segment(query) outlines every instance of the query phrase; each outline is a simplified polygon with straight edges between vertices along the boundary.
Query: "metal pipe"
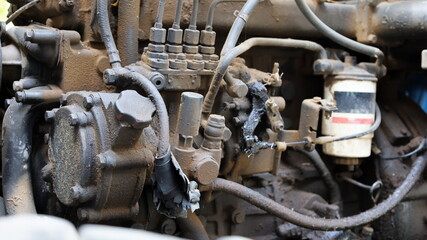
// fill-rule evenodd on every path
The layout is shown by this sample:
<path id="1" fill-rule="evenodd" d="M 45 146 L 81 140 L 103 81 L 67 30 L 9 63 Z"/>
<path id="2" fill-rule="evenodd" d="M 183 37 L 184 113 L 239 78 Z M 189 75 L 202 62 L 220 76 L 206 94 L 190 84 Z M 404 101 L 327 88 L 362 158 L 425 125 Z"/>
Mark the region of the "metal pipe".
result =
<path id="1" fill-rule="evenodd" d="M 190 29 L 196 30 L 197 28 L 197 20 L 198 12 L 199 0 L 193 0 L 193 7 L 192 12 L 191 19 L 190 23 L 189 28 Z"/>
<path id="2" fill-rule="evenodd" d="M 333 41 L 345 47 L 357 52 L 373 57 L 377 58 L 376 62 L 378 66 L 381 66 L 383 62 L 384 56 L 383 52 L 379 49 L 375 47 L 369 46 L 358 42 L 344 36 L 340 34 L 328 26 L 319 19 L 313 12 L 309 7 L 305 1 L 306 0 L 295 0 L 296 3 L 300 10 L 311 24 L 318 29 L 318 31 Z"/>
<path id="3" fill-rule="evenodd" d="M 97 0 L 97 10 L 96 12 L 98 20 L 98 23 L 102 39 L 106 48 L 108 56 L 109 56 L 110 63 L 113 68 L 120 68 L 121 66 L 121 61 L 111 30 L 108 14 L 108 6 L 110 2 L 109 0 Z"/>
<path id="4" fill-rule="evenodd" d="M 205 229 L 198 216 L 194 213 L 190 211 L 188 211 L 187 216 L 187 218 L 177 218 L 176 221 L 184 235 L 183 237 L 191 239 L 204 240 L 209 240 L 209 237 Z"/>
<path id="5" fill-rule="evenodd" d="M 215 0 L 213 1 L 212 1 L 209 8 L 208 15 L 206 23 L 205 30 L 210 31 L 214 30 L 213 29 L 214 13 L 216 8 L 218 4 L 226 2 L 246 2 L 246 0 Z"/>
<path id="6" fill-rule="evenodd" d="M 166 155 L 170 152 L 169 133 L 169 118 L 166 106 L 164 101 L 160 93 L 151 81 L 142 75 L 138 73 L 125 70 L 125 71 L 119 73 L 118 78 L 125 80 L 127 84 L 131 84 L 139 86 L 144 91 L 154 104 L 156 109 L 156 113 L 158 117 L 159 123 L 159 136 L 157 148 L 157 154 L 160 158 Z"/>
<path id="7" fill-rule="evenodd" d="M 221 52 L 221 56 L 224 55 L 231 49 L 235 46 L 246 23 L 250 15 L 254 9 L 262 0 L 247 0 L 247 1 L 240 11 L 233 24 L 231 28 L 224 44 Z"/>
<path id="8" fill-rule="evenodd" d="M 163 17 L 166 1 L 167 0 L 159 0 L 159 5 L 158 9 L 155 23 L 154 27 L 157 28 L 162 28 L 163 24 L 162 23 Z"/>
<path id="9" fill-rule="evenodd" d="M 30 159 L 32 143 L 32 134 L 34 122 L 34 118 L 32 112 L 32 105 L 26 105 L 13 100 L 5 113 L 2 130 L 3 149 L 2 147 L 3 195 L 7 214 L 21 214 L 36 213 L 32 187 L 31 175 L 30 171 L 31 167 Z"/>
<path id="10" fill-rule="evenodd" d="M 321 175 L 327 187 L 329 188 L 330 192 L 330 199 L 331 203 L 340 206 L 342 202 L 341 193 L 339 186 L 335 180 L 334 180 L 332 175 L 331 173 L 324 162 L 319 154 L 316 150 L 310 152 L 297 148 L 293 148 L 297 151 L 303 154 L 309 158 L 317 170 Z"/>
<path id="11" fill-rule="evenodd" d="M 139 20 L 140 8 L 141 0 L 128 0 L 124 1 L 119 1 L 118 12 L 118 17 L 117 40 L 117 46 L 124 66 L 129 65 L 138 61 L 138 38 Z"/>
<path id="12" fill-rule="evenodd" d="M 11 22 L 15 19 L 21 14 L 28 9 L 32 7 L 38 3 L 42 1 L 40 0 L 34 0 L 27 3 L 21 7 L 8 17 L 8 18 L 5 23 L 7 24 Z"/>
<path id="13" fill-rule="evenodd" d="M 172 27 L 175 29 L 180 29 L 180 24 L 182 12 L 183 2 L 183 0 L 178 0 L 177 3 L 176 11 L 174 21 Z"/>
<path id="14" fill-rule="evenodd" d="M 207 115 L 209 115 L 211 111 L 222 80 L 228 67 L 233 59 L 238 56 L 247 51 L 251 48 L 255 46 L 274 47 L 278 47 L 301 48 L 318 52 L 321 58 L 327 58 L 327 54 L 325 49 L 320 45 L 314 42 L 301 40 L 289 39 L 267 38 L 252 38 L 245 41 L 241 44 L 227 52 L 227 54 L 221 57 L 219 64 L 215 72 L 208 91 L 205 98 L 203 105 L 202 112 L 204 115 L 205 119 L 207 119 Z"/>
<path id="15" fill-rule="evenodd" d="M 389 198 L 372 208 L 357 215 L 352 216 L 339 219 L 325 219 L 306 216 L 296 212 L 249 188 L 237 183 L 223 179 L 216 179 L 212 185 L 212 190 L 223 191 L 243 199 L 256 206 L 284 220 L 305 228 L 320 230 L 341 230 L 367 224 L 382 216 L 399 204 L 399 203 L 415 184 L 421 175 L 426 165 L 426 160 L 427 154 L 416 159 L 411 170 L 406 178 L 403 182 L 393 193 Z"/>

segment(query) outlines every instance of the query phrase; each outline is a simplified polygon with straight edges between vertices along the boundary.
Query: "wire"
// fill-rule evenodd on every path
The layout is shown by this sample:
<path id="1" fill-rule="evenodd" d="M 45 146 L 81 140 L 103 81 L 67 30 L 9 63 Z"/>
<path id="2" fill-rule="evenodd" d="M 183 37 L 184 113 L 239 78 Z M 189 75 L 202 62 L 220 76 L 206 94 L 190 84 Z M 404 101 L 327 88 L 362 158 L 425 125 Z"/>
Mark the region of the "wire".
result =
<path id="1" fill-rule="evenodd" d="M 377 103 L 375 109 L 375 114 L 376 118 L 375 121 L 368 130 L 358 133 L 345 136 L 342 137 L 324 136 L 314 139 L 314 143 L 318 144 L 322 144 L 347 140 L 358 138 L 364 136 L 377 130 L 381 123 L 382 119 L 380 108 L 379 107 Z"/>
<path id="2" fill-rule="evenodd" d="M 381 159 L 386 160 L 393 160 L 405 158 L 409 157 L 418 153 L 426 148 L 426 139 L 424 138 L 417 148 L 414 150 L 406 154 L 398 156 L 388 157 L 382 157 L 381 155 Z"/>
<path id="3" fill-rule="evenodd" d="M 26 4 L 19 8 L 19 9 L 9 16 L 9 17 L 6 21 L 6 25 L 14 20 L 21 14 L 28 9 L 40 2 L 42 1 L 40 0 L 34 0 Z"/>
<path id="4" fill-rule="evenodd" d="M 388 198 L 372 208 L 359 214 L 339 219 L 331 219 L 317 218 L 301 214 L 280 204 L 269 198 L 249 188 L 237 183 L 227 180 L 219 178 L 212 183 L 212 190 L 217 191 L 223 191 L 243 199 L 265 211 L 274 215 L 284 220 L 305 228 L 320 230 L 341 230 L 363 225 L 372 222 L 385 214 L 399 204 L 406 194 L 410 191 L 422 174 L 426 165 L 426 155 L 422 156 L 419 156 L 412 165 L 412 168 L 403 182 Z"/>

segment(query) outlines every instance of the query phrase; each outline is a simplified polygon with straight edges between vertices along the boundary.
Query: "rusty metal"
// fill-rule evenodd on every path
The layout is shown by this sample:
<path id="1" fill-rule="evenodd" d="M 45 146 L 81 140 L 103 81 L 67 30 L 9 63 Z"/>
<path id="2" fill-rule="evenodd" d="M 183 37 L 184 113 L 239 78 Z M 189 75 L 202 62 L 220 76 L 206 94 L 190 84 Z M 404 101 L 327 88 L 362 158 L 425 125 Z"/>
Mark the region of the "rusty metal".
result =
<path id="1" fill-rule="evenodd" d="M 425 113 L 398 97 L 398 93 L 411 94 L 406 87 L 413 79 L 420 80 L 420 52 L 426 48 L 423 43 L 427 37 L 424 27 L 425 1 L 304 1 L 319 19 L 335 31 L 362 44 L 375 45 L 375 53 L 369 52 L 369 56 L 382 58 L 376 47 L 384 49 L 384 65 L 377 65 L 368 57 L 348 50 L 361 50 L 351 45 L 339 46 L 330 41 L 308 21 L 292 0 L 248 1 L 244 4 L 239 0 L 120 1 L 94 0 L 44 0 L 21 13 L 18 9 L 31 1 L 9 0 L 14 26 L 6 28 L 1 22 L 1 72 L 0 117 L 5 110 L 2 133 L 3 137 L 0 199 L 4 198 L 7 214 L 36 212 L 64 217 L 77 226 L 86 222 L 97 222 L 158 232 L 187 238 L 214 239 L 229 235 L 239 235 L 255 239 L 422 239 L 426 232 L 424 223 L 426 190 L 421 176 L 415 188 L 411 190 L 425 163 Z M 339 139 L 339 135 L 320 137 L 319 117 L 330 117 L 339 105 L 322 97 L 325 76 L 327 86 L 348 75 L 358 76 L 352 80 L 379 79 L 377 99 L 384 121 L 374 134 L 375 140 L 369 157 L 347 158 L 330 157 L 316 145 Z M 376 181 L 384 182 L 379 200 L 373 187 L 365 192 L 336 176 L 349 176 L 364 188 Z M 423 52 L 421 63 L 427 58 Z M 215 190 L 227 190 L 229 194 Z M 387 210 L 395 205 L 393 212 Z M 352 214 L 357 216 L 340 218 Z"/>

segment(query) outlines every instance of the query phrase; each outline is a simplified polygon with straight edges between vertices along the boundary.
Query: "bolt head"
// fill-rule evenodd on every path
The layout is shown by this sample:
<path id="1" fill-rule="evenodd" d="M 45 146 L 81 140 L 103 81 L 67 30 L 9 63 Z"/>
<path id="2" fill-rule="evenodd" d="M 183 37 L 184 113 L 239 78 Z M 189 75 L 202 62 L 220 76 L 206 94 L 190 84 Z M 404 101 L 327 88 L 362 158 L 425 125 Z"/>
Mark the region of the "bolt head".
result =
<path id="1" fill-rule="evenodd" d="M 79 123 L 79 116 L 78 118 L 77 114 L 72 114 L 70 115 L 69 124 L 72 126 L 77 126 Z"/>
<path id="2" fill-rule="evenodd" d="M 45 121 L 48 122 L 52 122 L 53 118 L 54 120 L 55 115 L 55 111 L 51 110 L 53 111 L 46 111 L 44 115 Z"/>
<path id="3" fill-rule="evenodd" d="M 115 84 L 118 77 L 116 72 L 112 69 L 106 69 L 103 74 L 103 79 L 106 84 L 110 85 Z"/>
<path id="4" fill-rule="evenodd" d="M 87 96 L 89 97 L 85 97 L 83 102 L 83 106 L 87 109 L 89 109 L 93 107 L 95 102 L 93 97 L 91 96 Z"/>

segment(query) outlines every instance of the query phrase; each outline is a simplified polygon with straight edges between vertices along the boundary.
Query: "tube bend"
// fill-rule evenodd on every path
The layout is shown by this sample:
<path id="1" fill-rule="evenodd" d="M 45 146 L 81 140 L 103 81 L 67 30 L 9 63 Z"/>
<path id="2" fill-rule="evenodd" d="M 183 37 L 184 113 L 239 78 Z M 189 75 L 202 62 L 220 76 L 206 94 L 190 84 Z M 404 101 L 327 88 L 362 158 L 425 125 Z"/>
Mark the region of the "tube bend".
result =
<path id="1" fill-rule="evenodd" d="M 177 218 L 176 220 L 178 225 L 186 238 L 201 240 L 209 240 L 209 238 L 207 232 L 198 216 L 194 213 L 188 210 L 187 214 L 187 218 Z"/>
<path id="2" fill-rule="evenodd" d="M 340 34 L 328 26 L 319 19 L 313 12 L 304 0 L 295 0 L 298 7 L 303 14 L 307 19 L 317 30 L 330 39 L 335 42 L 345 47 L 357 52 L 373 57 L 377 59 L 376 64 L 381 67 L 384 59 L 384 55 L 382 51 L 378 48 L 363 44 L 346 37 Z"/>
<path id="3" fill-rule="evenodd" d="M 303 154 L 309 158 L 315 167 L 319 172 L 330 192 L 330 199 L 331 203 L 340 206 L 342 202 L 341 192 L 339 187 L 337 183 L 334 179 L 331 173 L 324 162 L 319 154 L 316 150 L 311 151 L 311 152 L 303 150 L 298 148 L 293 148 L 297 151 Z"/>
<path id="4" fill-rule="evenodd" d="M 156 109 L 156 113 L 158 117 L 159 121 L 159 139 L 157 148 L 158 152 L 157 154 L 160 158 L 166 155 L 170 152 L 169 139 L 169 118 L 166 106 L 164 101 L 160 93 L 150 80 L 138 73 L 127 70 L 123 70 L 125 71 L 120 71 L 119 78 L 123 80 L 127 80 L 129 82 L 125 82 L 141 87 L 154 104 Z"/>
<path id="5" fill-rule="evenodd" d="M 226 72 L 228 67 L 231 63 L 233 59 L 247 51 L 253 47 L 257 46 L 274 47 L 303 48 L 301 49 L 308 49 L 306 50 L 314 51 L 319 53 L 319 57 L 323 59 L 327 58 L 327 54 L 325 49 L 320 45 L 314 42 L 302 40 L 291 39 L 269 38 L 250 38 L 239 45 L 229 50 L 226 54 L 221 57 L 219 64 L 215 71 L 214 75 L 210 84 L 210 86 L 205 98 L 202 109 L 203 117 L 207 119 L 207 117 L 210 113 L 213 107 L 215 99 L 220 87 L 220 84 Z"/>
<path id="6" fill-rule="evenodd" d="M 3 195 L 7 214 L 35 214 L 36 212 L 32 187 L 30 168 L 30 163 L 32 143 L 32 132 L 34 124 L 34 120 L 32 112 L 32 105 L 27 105 L 13 101 L 5 112 L 2 130 L 2 138 L 3 142 L 2 155 L 3 183 Z"/>
<path id="7" fill-rule="evenodd" d="M 296 225 L 311 229 L 328 231 L 329 230 L 340 230 L 354 227 L 369 223 L 385 214 L 396 206 L 413 187 L 421 175 L 426 165 L 426 161 L 427 153 L 422 156 L 419 156 L 414 162 L 411 170 L 406 178 L 400 186 L 394 191 L 392 195 L 382 202 L 374 207 L 357 215 L 347 217 L 339 219 L 324 219 L 307 216 L 296 212 L 249 188 L 231 181 L 217 178 L 212 185 L 212 190 L 222 191 L 243 199 L 256 206 L 284 220 L 292 223 Z"/>

